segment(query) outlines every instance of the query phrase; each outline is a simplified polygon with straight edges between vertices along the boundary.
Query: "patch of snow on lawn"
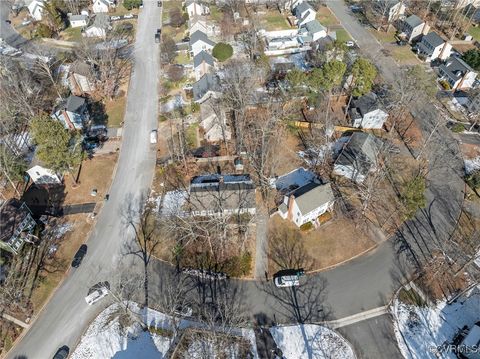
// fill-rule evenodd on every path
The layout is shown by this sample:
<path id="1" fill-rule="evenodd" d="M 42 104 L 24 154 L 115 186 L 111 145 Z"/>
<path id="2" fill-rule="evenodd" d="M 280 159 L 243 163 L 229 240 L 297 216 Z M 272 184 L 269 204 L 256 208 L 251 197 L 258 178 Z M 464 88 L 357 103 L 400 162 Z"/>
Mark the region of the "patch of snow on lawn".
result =
<path id="1" fill-rule="evenodd" d="M 469 297 L 461 299 L 451 305 L 447 305 L 446 300 L 441 302 L 433 308 L 425 307 L 418 307 L 406 304 L 396 300 L 392 307 L 394 319 L 394 330 L 400 350 L 405 358 L 420 359 L 437 359 L 439 355 L 435 353 L 435 349 L 439 346 L 451 343 L 455 335 L 465 326 L 472 327 L 476 322 L 480 320 L 480 286 Z M 451 352 L 444 352 L 441 357 L 455 359 L 456 355 Z"/>
<path id="2" fill-rule="evenodd" d="M 167 351 L 170 345 L 170 338 L 165 337 L 152 333 L 143 331 L 139 323 L 134 323 L 123 329 L 115 313 L 120 309 L 120 304 L 114 304 L 99 314 L 89 327 L 75 350 L 70 357 L 72 359 L 108 359 L 113 358 L 117 359 L 138 358 L 147 359 L 162 358 Z"/>
<path id="3" fill-rule="evenodd" d="M 306 325 L 275 327 L 269 329 L 277 345 L 282 351 L 285 358 L 290 359 L 299 359 L 303 358 L 314 359 L 351 359 L 356 358 L 353 350 L 347 341 L 334 331 L 328 328 L 316 325 Z"/>
<path id="4" fill-rule="evenodd" d="M 468 174 L 470 174 L 479 170 L 480 170 L 480 157 L 475 157 L 477 158 L 469 159 L 465 159 L 464 162 L 465 168 L 465 172 Z"/>
<path id="5" fill-rule="evenodd" d="M 179 190 L 170 191 L 166 192 L 164 196 L 156 198 L 156 205 L 157 211 L 160 211 L 160 214 L 166 216 L 174 215 L 179 213 L 187 198 L 188 194 L 186 191 Z"/>

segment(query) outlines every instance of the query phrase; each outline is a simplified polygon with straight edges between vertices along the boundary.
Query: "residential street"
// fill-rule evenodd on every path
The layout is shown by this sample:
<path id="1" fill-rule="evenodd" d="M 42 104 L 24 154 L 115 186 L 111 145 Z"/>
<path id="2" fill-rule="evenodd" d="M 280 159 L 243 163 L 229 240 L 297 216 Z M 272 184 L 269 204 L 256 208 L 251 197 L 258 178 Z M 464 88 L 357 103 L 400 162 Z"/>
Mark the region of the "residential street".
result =
<path id="1" fill-rule="evenodd" d="M 157 83 L 159 68 L 159 47 L 154 41 L 154 34 L 161 21 L 160 11 L 155 2 L 148 1 L 139 16 L 134 55 L 134 70 L 129 88 L 123 141 L 116 174 L 110 190 L 110 198 L 97 218 L 97 222 L 87 243 L 88 252 L 81 266 L 70 271 L 60 287 L 28 331 L 21 342 L 9 353 L 8 358 L 40 359 L 53 357 L 56 350 L 64 344 L 73 349 L 88 324 L 102 309 L 102 305 L 88 306 L 84 298 L 89 287 L 100 281 L 109 280 L 121 256 L 125 235 L 121 221 L 120 211 L 127 195 L 138 196 L 142 191 L 149 190 L 155 167 L 155 151 L 149 142 L 150 131 L 157 125 Z"/>

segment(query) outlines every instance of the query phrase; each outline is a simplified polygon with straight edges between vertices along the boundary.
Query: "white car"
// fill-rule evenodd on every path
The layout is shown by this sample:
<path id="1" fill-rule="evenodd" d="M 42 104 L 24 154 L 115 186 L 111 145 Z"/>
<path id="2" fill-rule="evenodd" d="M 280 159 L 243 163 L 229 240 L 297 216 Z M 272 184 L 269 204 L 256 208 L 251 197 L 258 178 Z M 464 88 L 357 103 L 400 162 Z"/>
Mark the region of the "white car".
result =
<path id="1" fill-rule="evenodd" d="M 277 287 L 286 287 L 299 286 L 300 284 L 299 280 L 297 275 L 292 275 L 288 276 L 279 276 L 274 278 L 274 282 Z"/>
<path id="2" fill-rule="evenodd" d="M 157 130 L 152 130 L 150 134 L 150 143 L 152 144 L 156 144 L 157 142 Z"/>
<path id="3" fill-rule="evenodd" d="M 125 19 L 129 19 L 134 17 L 134 15 L 132 14 L 127 14 L 122 17 Z"/>
<path id="4" fill-rule="evenodd" d="M 92 305 L 94 304 L 109 294 L 109 287 L 110 287 L 108 282 L 99 282 L 89 289 L 88 294 L 85 298 L 86 301 L 88 305 Z"/>
<path id="5" fill-rule="evenodd" d="M 110 20 L 114 21 L 112 20 L 119 20 L 122 18 L 119 16 L 111 16 L 110 19 Z"/>
<path id="6" fill-rule="evenodd" d="M 355 42 L 353 41 L 346 41 L 345 44 L 347 47 L 353 47 L 355 46 Z"/>

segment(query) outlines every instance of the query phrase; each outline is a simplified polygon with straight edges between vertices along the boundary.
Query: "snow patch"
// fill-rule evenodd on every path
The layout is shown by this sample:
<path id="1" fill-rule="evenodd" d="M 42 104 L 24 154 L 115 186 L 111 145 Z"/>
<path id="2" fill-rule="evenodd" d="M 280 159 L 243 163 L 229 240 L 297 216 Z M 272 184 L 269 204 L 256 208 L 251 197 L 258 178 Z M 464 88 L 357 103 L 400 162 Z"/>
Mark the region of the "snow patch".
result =
<path id="1" fill-rule="evenodd" d="M 410 359 L 435 359 L 439 357 L 436 348 L 441 345 L 451 343 L 455 335 L 465 326 L 471 328 L 476 322 L 480 320 L 480 287 L 476 287 L 469 297 L 461 298 L 457 302 L 449 305 L 444 300 L 434 307 L 419 307 L 403 303 L 398 300 L 394 301 L 392 308 L 394 319 L 394 329 L 399 347 L 404 357 Z M 456 355 L 451 352 L 442 352 L 441 358 L 455 359 Z"/>
<path id="2" fill-rule="evenodd" d="M 465 159 L 464 162 L 465 167 L 465 171 L 467 174 L 471 174 L 479 170 L 480 170 L 480 157 L 475 157 L 477 158 L 469 159 Z"/>
<path id="3" fill-rule="evenodd" d="M 277 345 L 282 351 L 285 358 L 290 359 L 299 359 L 303 358 L 314 359 L 351 359 L 356 358 L 353 350 L 347 341 L 334 331 L 328 328 L 316 325 L 308 325 L 304 325 L 277 327 L 272 327 L 270 331 Z"/>

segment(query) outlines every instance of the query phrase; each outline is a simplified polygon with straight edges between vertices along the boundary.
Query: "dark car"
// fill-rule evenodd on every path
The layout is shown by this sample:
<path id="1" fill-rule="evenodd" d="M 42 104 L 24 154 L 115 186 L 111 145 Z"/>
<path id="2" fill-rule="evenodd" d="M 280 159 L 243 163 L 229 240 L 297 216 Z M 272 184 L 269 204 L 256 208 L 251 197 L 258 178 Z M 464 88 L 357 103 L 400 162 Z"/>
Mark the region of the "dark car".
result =
<path id="1" fill-rule="evenodd" d="M 157 1 L 157 6 L 160 7 L 162 6 L 162 2 L 161 1 Z"/>
<path id="2" fill-rule="evenodd" d="M 187 36 L 183 38 L 182 41 L 183 42 L 189 42 L 190 41 L 190 37 L 188 36 Z"/>
<path id="3" fill-rule="evenodd" d="M 76 253 L 71 264 L 72 267 L 74 268 L 78 268 L 87 252 L 87 246 L 86 244 L 82 244 Z"/>
<path id="4" fill-rule="evenodd" d="M 65 359 L 68 357 L 69 351 L 69 347 L 65 345 L 63 346 L 57 350 L 56 354 L 54 355 L 53 359 Z"/>
<path id="5" fill-rule="evenodd" d="M 11 20 L 7 19 L 8 20 L 5 20 L 6 23 L 11 24 Z"/>

